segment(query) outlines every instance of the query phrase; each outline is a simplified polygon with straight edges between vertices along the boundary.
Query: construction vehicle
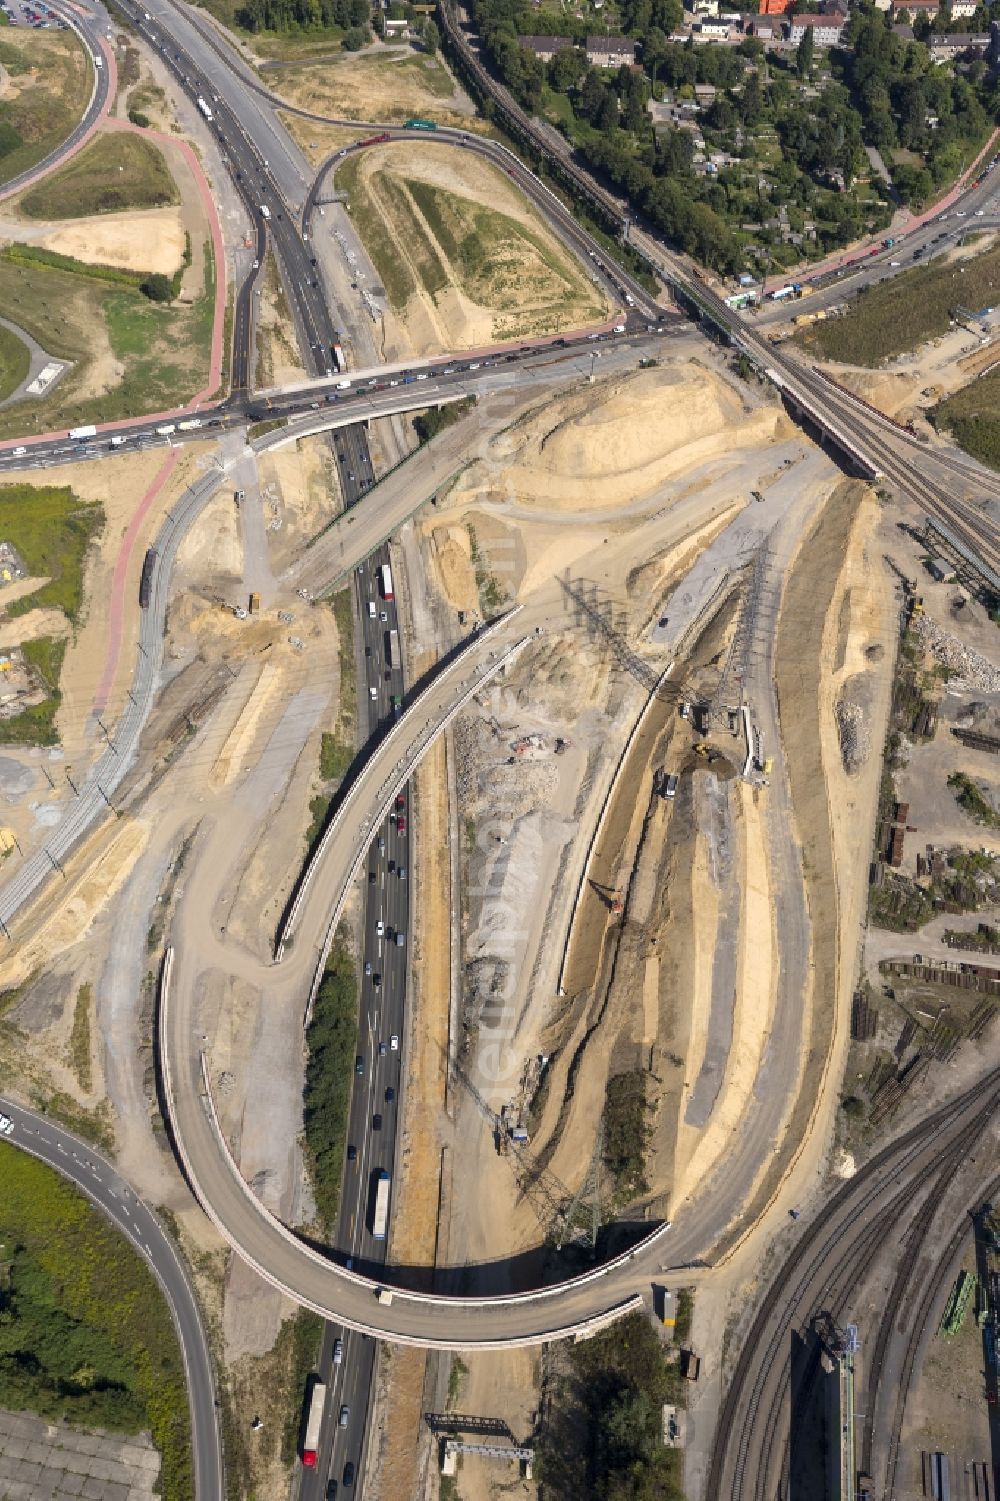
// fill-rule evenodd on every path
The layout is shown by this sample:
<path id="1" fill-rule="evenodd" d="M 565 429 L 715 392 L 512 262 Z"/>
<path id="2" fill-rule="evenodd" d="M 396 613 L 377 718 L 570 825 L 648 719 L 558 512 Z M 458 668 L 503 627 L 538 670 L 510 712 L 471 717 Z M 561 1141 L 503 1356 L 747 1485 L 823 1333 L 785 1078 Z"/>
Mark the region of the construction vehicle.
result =
<path id="1" fill-rule="evenodd" d="M 259 612 L 260 608 L 260 596 L 258 592 L 251 592 L 249 596 L 249 612 L 252 614 Z"/>

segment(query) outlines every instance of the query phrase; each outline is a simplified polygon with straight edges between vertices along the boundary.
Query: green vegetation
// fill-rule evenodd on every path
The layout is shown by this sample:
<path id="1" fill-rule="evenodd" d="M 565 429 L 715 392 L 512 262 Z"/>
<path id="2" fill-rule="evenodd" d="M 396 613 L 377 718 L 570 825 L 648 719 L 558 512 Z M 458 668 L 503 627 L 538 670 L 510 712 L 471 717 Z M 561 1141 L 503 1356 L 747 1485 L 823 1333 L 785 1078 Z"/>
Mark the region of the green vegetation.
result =
<path id="1" fill-rule="evenodd" d="M 604 1161 L 615 1182 L 615 1195 L 617 1203 L 627 1203 L 648 1188 L 645 1173 L 645 1154 L 649 1136 L 648 1117 L 650 1107 L 646 1097 L 646 1079 L 643 1071 L 637 1070 L 610 1076 L 607 1083 L 604 1111 Z"/>
<path id="2" fill-rule="evenodd" d="M 644 1314 L 632 1314 L 591 1338 L 568 1349 L 569 1376 L 560 1381 L 545 1412 L 538 1448 L 539 1474 L 546 1496 L 555 1501 L 683 1501 L 680 1451 L 663 1448 L 661 1436 L 662 1405 L 673 1398 L 672 1383 L 657 1333 Z"/>
<path id="3" fill-rule="evenodd" d="M 9 1145 L 0 1145 L 0 1239 L 10 1271 L 0 1291 L 0 1383 L 6 1407 L 31 1409 L 46 1418 L 133 1432 L 149 1427 L 162 1457 L 160 1488 L 164 1501 L 187 1501 L 193 1492 L 190 1432 L 183 1366 L 170 1315 L 154 1278 L 121 1236 L 52 1170 Z"/>
<path id="4" fill-rule="evenodd" d="M 675 1311 L 675 1321 L 673 1335 L 674 1343 L 679 1347 L 687 1345 L 690 1340 L 694 1308 L 694 1295 L 692 1289 L 682 1289 L 677 1293 Z"/>
<path id="5" fill-rule="evenodd" d="M 0 401 L 7 399 L 27 377 L 30 367 L 30 353 L 26 345 L 9 329 L 0 324 Z"/>
<path id="6" fill-rule="evenodd" d="M 954 263 L 932 263 L 861 290 L 844 317 L 815 323 L 797 338 L 803 345 L 826 358 L 873 367 L 948 330 L 957 307 L 977 309 L 1000 301 L 1000 248 Z M 941 425 L 953 425 L 939 406 L 938 415 Z M 943 406 L 958 403 L 963 391 Z M 952 407 L 950 418 L 959 415 L 958 405 Z M 970 389 L 978 392 L 984 382 L 978 382 Z"/>
<path id="7" fill-rule="evenodd" d="M 977 851 L 966 851 L 956 848 L 949 852 L 944 873 L 922 885 L 897 872 L 888 873 L 881 885 L 871 887 L 869 913 L 872 924 L 894 931 L 915 932 L 935 915 L 940 904 L 953 912 L 974 911 L 994 904 L 1000 896 L 1000 859 Z"/>
<path id="8" fill-rule="evenodd" d="M 328 53 L 338 45 L 345 30 L 353 27 L 364 28 L 367 40 L 371 11 L 368 0 L 199 0 L 216 18 L 231 29 L 252 39 L 254 50 L 266 56 L 278 58 L 301 58 Z"/>
<path id="9" fill-rule="evenodd" d="M 22 212 L 34 219 L 59 220 L 105 213 L 152 208 L 179 203 L 179 194 L 161 151 L 144 137 L 124 131 L 100 133 L 63 166 L 25 194 L 19 205 Z"/>
<path id="10" fill-rule="evenodd" d="M 47 580 L 36 589 L 5 606 L 8 619 L 22 615 L 36 608 L 58 607 L 73 624 L 78 620 L 83 598 L 83 576 L 87 550 L 104 525 L 104 514 L 100 504 L 81 502 L 72 490 L 65 486 L 39 486 L 24 484 L 0 486 L 0 538 L 16 547 L 31 576 Z"/>
<path id="11" fill-rule="evenodd" d="M 456 1354 L 452 1359 L 448 1380 L 447 1409 L 453 1409 L 457 1406 L 464 1378 L 468 1376 L 468 1365 Z"/>
<path id="12" fill-rule="evenodd" d="M 935 427 L 942 432 L 950 433 L 956 443 L 974 457 L 994 468 L 1000 469 L 1000 369 L 990 372 L 965 386 L 937 405 L 931 414 Z"/>
<path id="13" fill-rule="evenodd" d="M 308 1055 L 304 1095 L 305 1141 L 318 1213 L 325 1229 L 329 1231 L 335 1223 L 340 1198 L 358 1027 L 358 986 L 354 963 L 347 946 L 346 932 L 342 927 L 337 933 L 318 992 L 306 1037 Z"/>
<path id="14" fill-rule="evenodd" d="M 363 157 L 358 153 L 347 158 L 337 172 L 338 189 L 348 194 L 348 211 L 383 283 L 389 301 L 397 308 L 404 308 L 414 290 L 413 281 L 406 266 L 395 247 L 394 234 L 403 232 L 403 226 L 397 224 L 391 234 L 379 213 L 370 195 L 361 182 L 360 174 Z M 412 222 L 412 213 L 406 216 Z"/>
<path id="15" fill-rule="evenodd" d="M 276 1350 L 287 1342 L 289 1371 L 285 1404 L 286 1412 L 281 1441 L 281 1457 L 284 1464 L 289 1467 L 295 1460 L 297 1439 L 302 1415 L 302 1396 L 308 1376 L 313 1369 L 318 1356 L 323 1326 L 321 1318 L 311 1311 L 300 1307 L 293 1316 L 282 1325 Z"/>
<path id="16" fill-rule="evenodd" d="M 80 1086 L 86 1093 L 90 1093 L 93 1083 L 91 1048 L 91 1018 L 92 988 L 90 984 L 84 984 L 78 989 L 69 1046 L 69 1061 Z"/>
<path id="17" fill-rule="evenodd" d="M 40 702 L 24 709 L 20 713 L 0 722 L 0 743 L 11 744 L 53 745 L 59 742 L 54 720 L 62 697 L 58 685 L 66 641 L 44 637 L 24 642 L 21 649 L 26 661 L 34 668 L 48 690 L 47 696 Z"/>
<path id="18" fill-rule="evenodd" d="M 1000 815 L 972 778 L 961 772 L 956 772 L 949 775 L 947 784 L 953 791 L 960 807 L 978 824 L 992 828 L 1000 828 Z"/>
<path id="19" fill-rule="evenodd" d="M 91 66 L 79 41 L 72 32 L 43 33 L 9 29 L 0 43 L 0 65 L 19 82 L 15 97 L 0 100 L 0 186 L 31 168 L 58 147 L 83 116 L 90 90 Z"/>
<path id="20" fill-rule="evenodd" d="M 421 444 L 427 443 L 439 433 L 453 425 L 475 405 L 475 398 L 471 396 L 440 407 L 430 408 L 413 418 L 413 428 Z"/>
<path id="21" fill-rule="evenodd" d="M 338 651 L 340 686 L 338 719 L 333 732 L 323 732 L 321 738 L 319 768 L 320 778 L 327 784 L 340 783 L 354 758 L 357 715 L 357 688 L 354 652 L 354 616 L 350 589 L 342 589 L 333 598 L 332 606 L 338 630 Z M 306 834 L 307 845 L 310 849 L 324 828 L 335 788 L 329 784 L 309 801 L 311 818 Z"/>
<path id="22" fill-rule="evenodd" d="M 471 11 L 493 65 L 520 103 L 558 128 L 581 154 L 678 246 L 723 273 L 742 269 L 750 256 L 769 272 L 815 257 L 887 226 L 891 213 L 888 189 L 871 174 L 863 147 L 877 146 L 892 172 L 894 189 L 910 206 L 919 207 L 963 169 L 986 140 L 996 105 L 996 87 L 986 69 L 955 70 L 935 65 L 925 44 L 895 37 L 888 16 L 865 7 L 850 14 L 842 49 L 816 60 L 808 43 L 795 55 L 766 52 L 754 37 L 733 48 L 668 40 L 682 18 L 681 0 L 622 0 L 602 20 L 638 42 L 641 71 L 625 65 L 614 71 L 589 67 L 581 42 L 594 23 L 564 7 L 513 0 L 474 0 Z M 710 174 L 696 164 L 693 131 L 672 124 L 655 127 L 646 107 L 650 93 L 690 107 L 684 125 L 696 126 L 718 168 Z M 550 35 L 563 41 L 547 65 L 517 44 L 518 33 Z M 695 102 L 697 85 L 714 88 L 714 99 Z"/>
<path id="23" fill-rule="evenodd" d="M 195 302 L 160 305 L 149 301 L 139 289 L 136 273 L 110 273 L 69 260 L 68 266 L 42 264 L 41 253 L 32 249 L 28 258 L 0 253 L 0 306 L 50 353 L 75 365 L 48 397 L 27 404 L 20 402 L 0 411 L 0 438 L 172 409 L 185 402 L 207 382 L 214 319 L 215 277 L 210 244 L 202 247 L 206 275 L 204 292 Z M 97 397 L 85 394 L 93 361 L 111 355 L 122 368 L 121 382 Z"/>
<path id="24" fill-rule="evenodd" d="M 467 525 L 470 542 L 470 557 L 473 564 L 481 611 L 485 619 L 495 614 L 502 608 L 506 601 L 506 594 L 498 579 L 487 568 L 479 548 L 476 532 L 473 526 Z"/>

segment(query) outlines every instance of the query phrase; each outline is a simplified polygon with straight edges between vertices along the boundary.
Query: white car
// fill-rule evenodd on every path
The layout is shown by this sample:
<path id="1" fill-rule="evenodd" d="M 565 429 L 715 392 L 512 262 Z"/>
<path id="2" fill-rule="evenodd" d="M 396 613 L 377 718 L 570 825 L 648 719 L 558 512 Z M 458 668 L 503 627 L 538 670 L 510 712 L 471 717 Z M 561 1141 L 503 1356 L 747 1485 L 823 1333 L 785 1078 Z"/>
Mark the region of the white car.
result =
<path id="1" fill-rule="evenodd" d="M 7 1136 L 12 1135 L 14 1130 L 14 1124 L 12 1120 L 4 1114 L 0 1114 L 0 1134 Z"/>
<path id="2" fill-rule="evenodd" d="M 385 932 L 384 921 L 380 918 L 377 922 L 376 932 L 378 937 L 383 937 Z"/>
<path id="3" fill-rule="evenodd" d="M 398 1034 L 392 1034 L 390 1038 L 390 1050 L 396 1052 L 399 1050 L 399 1039 Z"/>

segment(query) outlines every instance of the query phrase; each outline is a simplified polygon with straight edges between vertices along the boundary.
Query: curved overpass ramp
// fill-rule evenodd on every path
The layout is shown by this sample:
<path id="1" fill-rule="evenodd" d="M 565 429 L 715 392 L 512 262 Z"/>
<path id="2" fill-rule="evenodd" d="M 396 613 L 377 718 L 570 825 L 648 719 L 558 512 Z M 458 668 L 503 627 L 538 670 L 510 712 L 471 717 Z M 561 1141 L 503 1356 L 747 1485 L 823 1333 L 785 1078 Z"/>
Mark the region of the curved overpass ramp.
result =
<path id="1" fill-rule="evenodd" d="M 469 1298 L 435 1296 L 377 1282 L 343 1267 L 299 1239 L 265 1208 L 242 1177 L 217 1120 L 197 1008 L 200 978 L 208 969 L 223 970 L 227 951 L 221 942 L 207 948 L 199 925 L 204 911 L 185 919 L 183 908 L 163 970 L 158 1035 L 164 1113 L 189 1184 L 222 1236 L 266 1280 L 299 1303 L 359 1331 L 403 1343 L 436 1348 L 503 1348 L 586 1334 L 637 1306 L 668 1225 L 655 1230 L 641 1248 L 572 1281 L 526 1293 Z M 334 926 L 384 810 L 451 718 L 532 639 L 515 609 L 477 637 L 427 686 L 368 759 L 331 822 L 289 909 L 274 963 L 252 977 L 266 991 L 267 1003 L 289 1010 L 306 1006 L 320 977 Z"/>

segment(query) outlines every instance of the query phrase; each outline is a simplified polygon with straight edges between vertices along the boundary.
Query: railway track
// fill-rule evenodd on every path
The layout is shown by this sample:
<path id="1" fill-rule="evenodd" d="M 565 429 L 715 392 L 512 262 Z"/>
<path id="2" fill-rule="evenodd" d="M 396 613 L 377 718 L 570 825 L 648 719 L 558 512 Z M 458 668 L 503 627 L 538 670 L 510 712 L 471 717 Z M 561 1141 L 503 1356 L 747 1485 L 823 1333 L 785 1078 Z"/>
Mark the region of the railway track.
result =
<path id="1" fill-rule="evenodd" d="M 841 1188 L 790 1254 L 757 1313 L 722 1405 L 706 1489 L 707 1501 L 744 1501 L 765 1496 L 787 1390 L 782 1376 L 789 1328 L 813 1281 L 828 1269 L 825 1286 L 832 1292 L 845 1283 L 849 1291 L 858 1267 L 866 1264 L 873 1244 L 895 1220 L 900 1201 L 912 1202 L 913 1191 L 905 1176 L 943 1132 L 950 1137 L 921 1172 L 949 1172 L 994 1113 L 1000 1088 L 1000 1069 L 994 1069 L 971 1090 L 949 1102 L 884 1149 L 855 1178 Z M 757 1466 L 753 1491 L 744 1485 L 756 1429 L 763 1442 L 765 1462 Z M 777 1391 L 766 1401 L 768 1382 L 778 1372 Z M 863 1222 L 856 1234 L 849 1237 L 849 1225 Z"/>
<path id="2" fill-rule="evenodd" d="M 942 1253 L 936 1258 L 931 1274 L 917 1300 L 905 1351 L 888 1440 L 888 1448 L 882 1493 L 883 1501 L 887 1501 L 896 1494 L 897 1473 L 899 1464 L 902 1429 L 907 1401 L 917 1359 L 929 1322 L 942 1306 L 955 1262 L 969 1233 L 968 1225 L 963 1222 L 954 1232 Z M 1000 1189 L 1000 1174 L 987 1185 L 980 1198 L 994 1199 Z M 870 1415 L 874 1414 L 878 1391 L 869 1387 L 868 1410 Z M 899 1302 L 891 1314 L 894 1323 L 907 1290 L 905 1281 L 901 1286 Z M 869 1472 L 873 1461 L 872 1448 L 866 1448 L 865 1453 Z M 910 1272 L 917 1266 L 915 1257 Z"/>

